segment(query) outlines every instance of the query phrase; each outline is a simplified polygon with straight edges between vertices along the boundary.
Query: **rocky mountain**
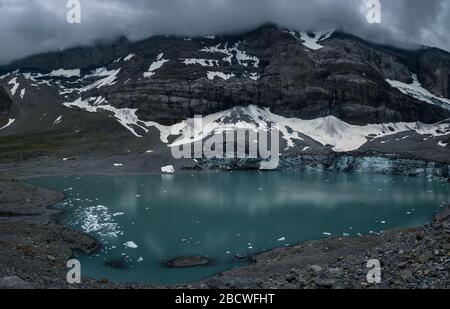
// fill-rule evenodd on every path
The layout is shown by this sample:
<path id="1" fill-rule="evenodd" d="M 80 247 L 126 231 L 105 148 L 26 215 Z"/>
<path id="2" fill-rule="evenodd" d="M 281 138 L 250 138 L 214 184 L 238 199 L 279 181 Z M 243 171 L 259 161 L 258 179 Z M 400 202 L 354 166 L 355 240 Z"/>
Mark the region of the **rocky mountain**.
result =
<path id="1" fill-rule="evenodd" d="M 450 118 L 450 53 L 430 47 L 412 51 L 376 45 L 347 34 L 333 31 L 312 33 L 298 32 L 269 25 L 247 33 L 232 36 L 191 38 L 169 37 L 154 37 L 138 42 L 130 42 L 126 39 L 29 57 L 0 68 L 0 129 L 0 135 L 9 143 L 15 143 L 14 137 L 37 136 L 37 145 L 43 133 L 58 139 L 62 143 L 56 148 L 68 150 L 75 140 L 94 143 L 100 139 L 105 145 L 113 143 L 124 147 L 109 147 L 107 151 L 143 150 L 156 144 L 165 147 L 170 141 L 173 129 L 183 132 L 187 119 L 199 114 L 212 116 L 215 124 L 222 123 L 224 113 L 232 113 L 237 122 L 249 118 L 257 130 L 262 124 L 275 123 L 281 125 L 284 139 L 291 150 L 347 152 L 364 149 L 389 152 L 390 147 L 383 148 L 378 139 L 390 136 L 412 141 L 401 150 L 406 153 L 410 147 L 426 142 L 426 148 L 448 157 L 449 128 L 446 120 Z M 37 153 L 42 154 L 55 145 L 42 146 Z M 82 150 L 73 146 L 74 154 Z"/>

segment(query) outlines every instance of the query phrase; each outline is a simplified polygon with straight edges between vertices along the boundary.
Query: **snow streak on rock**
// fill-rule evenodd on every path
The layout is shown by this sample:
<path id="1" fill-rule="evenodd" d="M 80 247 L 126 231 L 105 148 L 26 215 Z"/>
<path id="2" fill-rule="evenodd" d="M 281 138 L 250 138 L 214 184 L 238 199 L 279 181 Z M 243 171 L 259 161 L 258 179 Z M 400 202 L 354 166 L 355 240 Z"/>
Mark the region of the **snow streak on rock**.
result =
<path id="1" fill-rule="evenodd" d="M 15 121 L 15 119 L 9 119 L 7 123 L 7 124 L 2 127 L 0 127 L 0 130 L 4 129 L 8 127 L 14 123 Z"/>
<path id="2" fill-rule="evenodd" d="M 319 44 L 319 42 L 329 39 L 334 32 L 334 31 L 311 32 L 298 32 L 291 30 L 287 30 L 286 32 L 290 34 L 303 45 L 309 49 L 314 50 L 319 50 L 323 48 L 324 46 Z"/>
<path id="3" fill-rule="evenodd" d="M 398 81 L 387 79 L 386 80 L 390 85 L 400 91 L 404 94 L 412 97 L 416 99 L 430 104 L 437 105 L 446 109 L 450 110 L 450 100 L 446 98 L 436 96 L 422 86 L 418 79 L 416 74 L 412 75 L 413 83 L 408 84 Z"/>
<path id="4" fill-rule="evenodd" d="M 227 80 L 235 76 L 234 74 L 228 74 L 221 72 L 215 72 L 209 71 L 211 72 L 207 72 L 207 77 L 209 80 L 213 80 L 217 77 L 223 79 L 223 80 Z"/>
<path id="5" fill-rule="evenodd" d="M 170 60 L 163 59 L 164 55 L 162 52 L 161 54 L 159 54 L 156 61 L 152 63 L 148 71 L 143 74 L 145 78 L 149 78 L 156 74 L 155 71 L 161 68 L 165 63 L 169 61 Z"/>
<path id="6" fill-rule="evenodd" d="M 195 122 L 191 119 L 181 123 L 180 136 L 171 146 L 177 146 L 202 140 L 212 135 L 234 130 L 251 130 L 261 132 L 267 132 L 274 128 L 278 130 L 287 143 L 288 147 L 295 147 L 295 141 L 302 141 L 302 135 L 307 136 L 325 146 L 330 145 L 335 152 L 346 152 L 356 150 L 373 139 L 408 131 L 413 131 L 423 135 L 441 136 L 450 133 L 450 127 L 447 123 L 431 125 L 419 123 L 403 123 L 369 124 L 365 126 L 358 126 L 349 124 L 333 116 L 308 120 L 293 118 L 287 118 L 271 113 L 269 109 L 260 108 L 254 105 L 246 107 L 236 107 L 227 111 L 209 115 L 203 118 L 203 126 L 201 130 L 194 130 Z"/>
<path id="7" fill-rule="evenodd" d="M 215 46 L 210 47 L 206 47 L 201 50 L 202 52 L 215 53 L 219 53 L 227 55 L 222 60 L 232 66 L 233 60 L 235 58 L 239 65 L 247 67 L 248 66 L 252 66 L 255 68 L 259 68 L 260 61 L 259 58 L 247 54 L 247 52 L 242 50 L 239 48 L 242 42 L 236 42 L 232 47 L 228 47 L 228 43 L 223 44 L 219 44 Z"/>
<path id="8" fill-rule="evenodd" d="M 11 89 L 9 90 L 11 90 L 11 94 L 14 96 L 20 85 L 17 81 L 17 77 L 16 77 L 12 79 L 8 82 L 9 85 L 13 85 Z"/>

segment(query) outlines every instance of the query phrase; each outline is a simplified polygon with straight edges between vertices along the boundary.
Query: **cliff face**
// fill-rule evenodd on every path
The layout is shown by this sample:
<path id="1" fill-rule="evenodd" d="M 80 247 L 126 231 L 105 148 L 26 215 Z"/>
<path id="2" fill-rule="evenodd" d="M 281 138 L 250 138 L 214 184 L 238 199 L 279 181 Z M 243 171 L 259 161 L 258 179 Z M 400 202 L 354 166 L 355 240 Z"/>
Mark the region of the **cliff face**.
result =
<path id="1" fill-rule="evenodd" d="M 6 90 L 6 89 L 1 86 L 0 87 L 0 117 L 5 117 L 9 115 L 9 112 L 13 102 L 12 101 L 9 96 Z"/>

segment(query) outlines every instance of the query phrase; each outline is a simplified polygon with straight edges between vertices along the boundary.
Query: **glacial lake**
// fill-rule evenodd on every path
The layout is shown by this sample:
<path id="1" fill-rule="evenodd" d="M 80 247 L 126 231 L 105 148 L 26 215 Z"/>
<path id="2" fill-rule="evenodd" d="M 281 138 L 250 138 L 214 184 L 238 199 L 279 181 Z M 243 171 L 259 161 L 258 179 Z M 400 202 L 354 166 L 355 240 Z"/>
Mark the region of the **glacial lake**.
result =
<path id="1" fill-rule="evenodd" d="M 221 173 L 112 177 L 107 176 L 63 177 L 50 177 L 35 179 L 29 183 L 65 192 L 67 199 L 56 206 L 66 211 L 60 220 L 71 227 L 86 232 L 99 240 L 103 245 L 101 250 L 90 256 L 78 253 L 76 257 L 81 261 L 82 275 L 98 279 L 106 278 L 112 281 L 163 284 L 185 283 L 199 280 L 246 263 L 235 256 L 246 256 L 267 250 L 332 236 L 355 237 L 376 233 L 392 228 L 418 226 L 431 221 L 435 213 L 450 202 L 450 186 L 445 182 L 425 177 L 415 178 L 389 175 L 299 172 L 226 172 Z M 166 261 L 183 256 L 208 256 L 211 264 L 192 268 L 173 269 L 166 266 Z"/>

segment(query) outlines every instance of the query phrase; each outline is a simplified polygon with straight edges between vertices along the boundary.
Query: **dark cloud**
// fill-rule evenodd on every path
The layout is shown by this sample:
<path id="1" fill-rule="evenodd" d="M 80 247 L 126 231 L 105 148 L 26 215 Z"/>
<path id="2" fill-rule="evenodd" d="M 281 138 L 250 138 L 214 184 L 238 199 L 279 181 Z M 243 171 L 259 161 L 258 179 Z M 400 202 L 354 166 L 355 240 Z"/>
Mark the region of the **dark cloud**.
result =
<path id="1" fill-rule="evenodd" d="M 338 28 L 376 42 L 408 47 L 413 47 L 419 44 L 434 46 L 450 50 L 450 0 L 381 0 L 382 12 L 382 24 L 368 24 L 366 19 L 365 0 L 127 0 L 80 0 L 82 5 L 82 24 L 70 24 L 66 22 L 67 0 L 0 0 L 0 63 L 5 63 L 14 59 L 40 52 L 61 49 L 77 45 L 84 45 L 100 39 L 110 39 L 118 36 L 125 35 L 133 40 L 141 39 L 155 34 L 173 34 L 187 36 L 221 34 L 247 30 L 268 22 L 299 30 L 323 30 L 333 28 Z"/>

